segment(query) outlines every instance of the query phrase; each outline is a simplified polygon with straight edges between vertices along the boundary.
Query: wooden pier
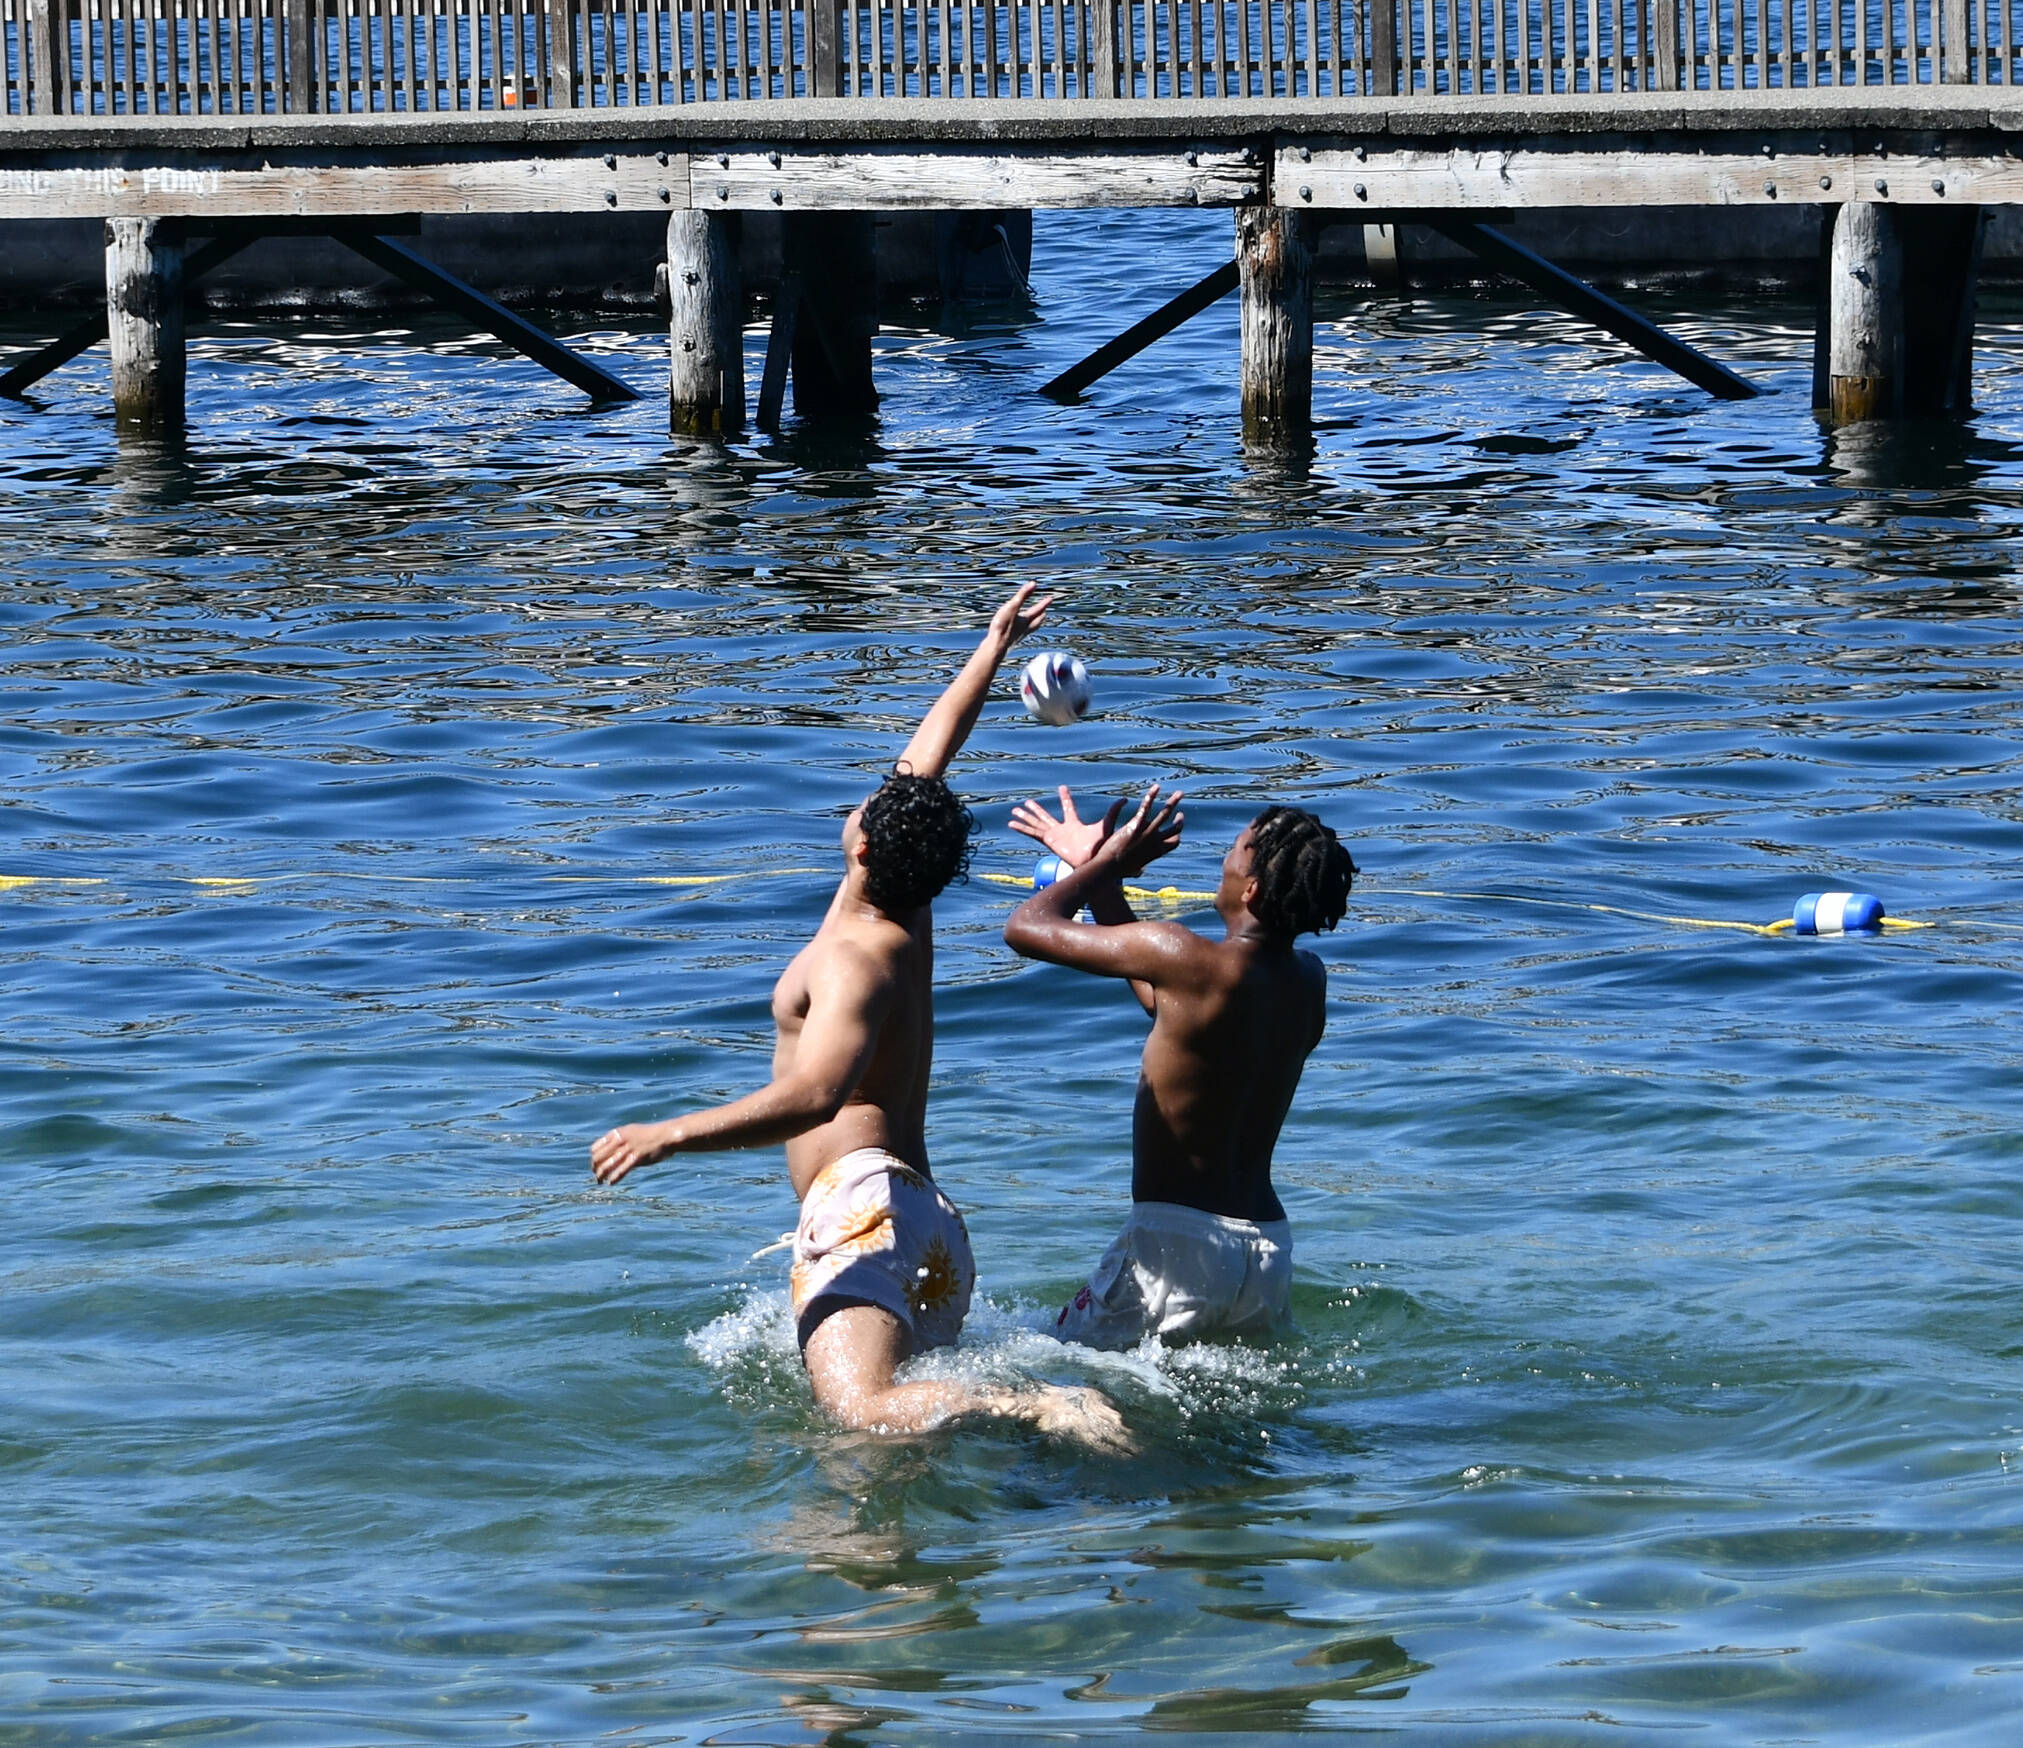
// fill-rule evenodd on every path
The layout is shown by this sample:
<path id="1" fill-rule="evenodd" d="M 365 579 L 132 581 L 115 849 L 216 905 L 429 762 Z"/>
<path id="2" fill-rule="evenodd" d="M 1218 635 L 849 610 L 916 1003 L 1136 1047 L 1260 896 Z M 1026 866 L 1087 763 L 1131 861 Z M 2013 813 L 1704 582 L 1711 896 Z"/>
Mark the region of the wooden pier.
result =
<path id="1" fill-rule="evenodd" d="M 788 259 L 759 397 L 761 422 L 777 418 L 788 378 L 803 415 L 872 409 L 869 218 L 877 210 L 1209 206 L 1235 209 L 1233 282 L 1212 275 L 1132 331 L 1153 338 L 1216 295 L 1241 287 L 1244 430 L 1257 444 L 1298 447 L 1310 426 L 1313 246 L 1321 226 L 1426 224 L 1715 393 L 1753 393 L 1748 383 L 1496 233 L 1497 216 L 1526 208 L 1811 204 L 1829 210 L 1814 403 L 1840 420 L 1966 410 L 1982 212 L 2023 199 L 2023 0 L 1020 0 L 839 4 L 834 0 L 1 0 L 0 219 L 89 216 L 107 220 L 108 312 L 0 376 L 11 394 L 109 334 L 122 425 L 159 434 L 181 425 L 183 286 L 215 258 L 271 229 L 326 229 L 596 395 L 633 392 L 390 239 L 424 213 L 662 213 L 668 218 L 671 425 L 682 432 L 727 435 L 745 424 L 744 301 L 731 231 L 744 211 L 785 214 Z M 1136 338 L 1091 359 L 1094 374 L 1136 348 Z"/>

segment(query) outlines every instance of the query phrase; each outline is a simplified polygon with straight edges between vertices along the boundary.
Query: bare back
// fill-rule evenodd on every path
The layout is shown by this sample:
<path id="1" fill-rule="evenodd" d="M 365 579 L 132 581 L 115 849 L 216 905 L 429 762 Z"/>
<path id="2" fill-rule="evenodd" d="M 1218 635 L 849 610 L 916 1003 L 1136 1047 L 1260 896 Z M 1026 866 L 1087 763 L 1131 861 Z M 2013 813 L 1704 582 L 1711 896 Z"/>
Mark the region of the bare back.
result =
<path id="1" fill-rule="evenodd" d="M 1323 1035 L 1326 971 L 1317 956 L 1284 943 L 1192 938 L 1182 977 L 1158 981 L 1152 1032 L 1144 1050 L 1133 1123 L 1133 1200 L 1174 1202 L 1230 1217 L 1261 1221 L 1285 1218 L 1270 1177 L 1274 1148 L 1308 1056 Z"/>
<path id="2" fill-rule="evenodd" d="M 773 990 L 772 1007 L 777 1033 L 772 1072 L 776 1081 L 789 1077 L 803 1048 L 811 991 L 832 955 L 848 954 L 871 974 L 860 982 L 867 1011 L 860 1017 L 876 1031 L 867 1066 L 833 1118 L 786 1141 L 790 1179 L 798 1200 L 827 1165 L 857 1149 L 876 1146 L 930 1176 L 923 1129 L 933 1052 L 933 951 L 931 906 L 923 905 L 905 925 L 885 915 L 852 911 L 840 889 L 816 935 L 790 963 Z"/>

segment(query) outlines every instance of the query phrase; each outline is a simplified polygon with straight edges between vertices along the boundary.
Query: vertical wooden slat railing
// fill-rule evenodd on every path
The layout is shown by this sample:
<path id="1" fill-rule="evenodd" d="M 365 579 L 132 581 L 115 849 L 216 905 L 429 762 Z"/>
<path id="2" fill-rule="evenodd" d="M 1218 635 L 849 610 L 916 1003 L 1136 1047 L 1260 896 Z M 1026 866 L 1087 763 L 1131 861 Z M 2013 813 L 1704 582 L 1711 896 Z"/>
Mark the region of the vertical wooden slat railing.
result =
<path id="1" fill-rule="evenodd" d="M 2017 83 L 2020 0 L 0 0 L 1 116 L 481 111 L 517 107 L 627 107 L 816 96 L 1199 99 L 1203 98 L 1655 91 L 1762 92 L 1854 84 Z"/>

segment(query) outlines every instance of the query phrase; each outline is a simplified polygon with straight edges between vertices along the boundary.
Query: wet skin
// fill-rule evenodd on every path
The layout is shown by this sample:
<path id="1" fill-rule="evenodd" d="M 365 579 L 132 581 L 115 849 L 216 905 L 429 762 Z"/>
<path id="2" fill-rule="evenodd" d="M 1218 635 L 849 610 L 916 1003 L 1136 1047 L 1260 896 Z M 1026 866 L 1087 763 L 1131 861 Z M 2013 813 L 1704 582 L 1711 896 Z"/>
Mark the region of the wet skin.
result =
<path id="1" fill-rule="evenodd" d="M 1133 1196 L 1261 1223 L 1286 1217 L 1270 1177 L 1275 1146 L 1308 1057 L 1325 1031 L 1326 972 L 1320 958 L 1267 929 L 1249 908 L 1256 894 L 1249 826 L 1226 853 L 1214 902 L 1225 934 L 1218 942 L 1177 923 L 1137 921 L 1120 885 L 1178 842 L 1177 795 L 1159 807 L 1156 785 L 1122 829 L 1080 822 L 1064 788 L 1064 817 L 1057 821 L 1037 803 L 1023 804 L 1013 823 L 1077 866 L 1020 907 L 1006 924 L 1005 941 L 1025 956 L 1129 981 L 1154 1023 L 1143 1053 L 1133 1120 Z M 1094 927 L 1074 920 L 1085 904 L 1096 918 Z"/>
<path id="2" fill-rule="evenodd" d="M 862 805 L 846 818 L 841 839 L 845 874 L 815 936 L 791 961 L 772 993 L 777 1034 L 772 1076 L 766 1087 L 722 1106 L 655 1123 L 628 1124 L 608 1131 L 592 1144 L 593 1174 L 607 1186 L 674 1153 L 784 1144 L 795 1197 L 803 1199 L 823 1169 L 855 1150 L 875 1146 L 930 1176 L 924 1130 L 933 1041 L 931 905 L 890 913 L 871 899 Z M 1123 1448 L 1123 1424 L 1099 1393 L 1053 1389 L 981 1389 L 957 1383 L 895 1383 L 894 1372 L 913 1352 L 909 1328 L 876 1305 L 845 1303 L 828 1308 L 806 1335 L 802 1352 L 818 1404 L 848 1425 L 897 1432 L 915 1432 L 967 1414 L 1017 1419 L 1106 1448 Z M 976 722 L 996 670 L 1015 641 L 1043 620 L 1050 599 L 1030 604 L 1031 584 L 1000 605 L 975 652 L 912 737 L 897 767 L 918 776 L 941 776 Z"/>

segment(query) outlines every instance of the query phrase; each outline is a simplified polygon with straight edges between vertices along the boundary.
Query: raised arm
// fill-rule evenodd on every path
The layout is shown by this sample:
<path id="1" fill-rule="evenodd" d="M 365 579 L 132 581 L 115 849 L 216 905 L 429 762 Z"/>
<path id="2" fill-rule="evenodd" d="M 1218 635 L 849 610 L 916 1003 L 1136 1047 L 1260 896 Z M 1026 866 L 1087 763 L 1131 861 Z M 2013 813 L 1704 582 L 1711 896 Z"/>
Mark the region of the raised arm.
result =
<path id="1" fill-rule="evenodd" d="M 591 1147 L 593 1174 L 600 1183 L 615 1184 L 638 1167 L 680 1152 L 727 1150 L 778 1144 L 833 1120 L 867 1071 L 892 994 L 891 980 L 863 954 L 841 945 L 827 954 L 809 980 L 809 1004 L 790 1070 L 759 1090 L 727 1104 L 668 1121 L 621 1126 L 599 1137 Z"/>
<path id="2" fill-rule="evenodd" d="M 1044 844 L 1069 870 L 1087 863 L 1112 831 L 1123 803 L 1114 804 L 1101 821 L 1082 822 L 1069 787 L 1061 784 L 1058 791 L 1062 814 L 1057 820 L 1039 800 L 1024 801 L 1014 808 L 1010 823 L 1013 830 Z M 1142 872 L 1152 860 L 1171 851 L 1180 841 L 1184 816 L 1176 812 L 1181 796 L 1176 792 L 1162 811 L 1163 828 L 1141 842 L 1128 865 L 1120 865 L 1088 895 L 1087 906 L 1099 926 L 1123 926 L 1137 920 L 1123 889 L 1122 880 Z M 1154 992 L 1150 985 L 1134 978 L 1131 991 L 1148 1013 L 1154 1012 Z"/>
<path id="3" fill-rule="evenodd" d="M 1177 794 L 1158 807 L 1159 788 L 1154 784 L 1131 819 L 1106 835 L 1088 859 L 1022 904 L 1005 923 L 1004 940 L 1022 955 L 1100 975 L 1128 979 L 1148 1012 L 1153 1011 L 1159 987 L 1189 979 L 1205 943 L 1189 929 L 1177 924 L 1125 921 L 1084 925 L 1074 921 L 1078 912 L 1147 864 L 1170 836 L 1177 840 Z M 1108 829 L 1122 807 L 1112 807 L 1103 825 Z"/>
<path id="4" fill-rule="evenodd" d="M 927 714 L 900 757 L 899 767 L 916 776 L 942 777 L 976 723 L 997 670 L 1015 642 L 1042 622 L 1053 597 L 1042 597 L 1036 604 L 1028 605 L 1037 584 L 1025 584 L 997 609 L 974 653 Z"/>

